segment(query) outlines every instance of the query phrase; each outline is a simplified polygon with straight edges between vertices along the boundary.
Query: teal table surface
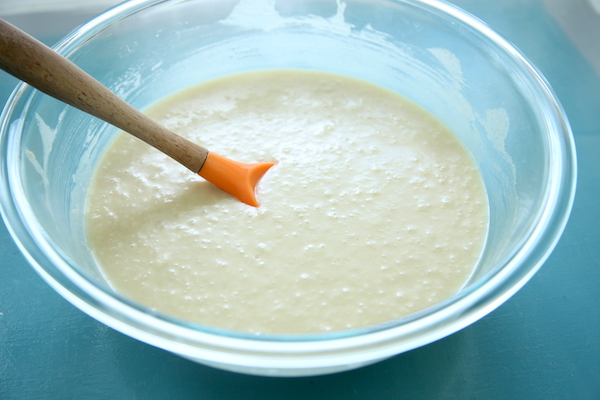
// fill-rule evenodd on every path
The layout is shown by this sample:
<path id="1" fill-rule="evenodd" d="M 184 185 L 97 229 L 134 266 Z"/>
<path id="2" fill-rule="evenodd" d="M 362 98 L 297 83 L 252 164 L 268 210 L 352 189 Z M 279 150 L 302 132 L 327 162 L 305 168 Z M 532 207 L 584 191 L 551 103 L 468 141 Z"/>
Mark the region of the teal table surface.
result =
<path id="1" fill-rule="evenodd" d="M 600 75 L 597 56 L 600 45 L 600 30 L 583 25 L 584 19 L 594 17 L 593 0 L 502 0 L 498 1 L 456 0 L 456 4 L 480 18 L 518 47 L 541 71 L 552 85 L 567 113 L 575 136 L 578 154 L 578 189 L 571 218 L 557 247 L 542 268 L 526 286 L 493 313 L 463 330 L 437 342 L 361 369 L 327 376 L 300 378 L 264 378 L 230 373 L 199 365 L 125 336 L 93 320 L 60 297 L 29 266 L 13 242 L 4 224 L 0 222 L 0 399 L 383 399 L 600 399 L 600 188 Z M 55 17 L 35 15 L 5 16 L 8 20 L 26 29 L 48 44 L 53 44 L 76 26 L 92 16 L 66 12 Z M 0 72 L 0 104 L 4 103 L 17 81 Z M 568 24 L 571 7 L 588 7 L 582 18 Z M 37 21 L 42 21 L 47 29 L 42 31 Z"/>

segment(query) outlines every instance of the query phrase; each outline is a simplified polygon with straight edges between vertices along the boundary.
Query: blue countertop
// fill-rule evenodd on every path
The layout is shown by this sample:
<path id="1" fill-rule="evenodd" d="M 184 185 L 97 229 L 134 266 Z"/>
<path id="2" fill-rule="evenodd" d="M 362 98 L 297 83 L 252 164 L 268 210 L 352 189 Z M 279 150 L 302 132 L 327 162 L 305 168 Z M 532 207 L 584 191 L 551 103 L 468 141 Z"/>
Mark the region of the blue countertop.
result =
<path id="1" fill-rule="evenodd" d="M 577 38 L 586 37 L 585 31 L 576 37 L 563 24 L 566 11 L 547 6 L 558 1 L 522 0 L 489 1 L 457 0 L 456 4 L 479 17 L 517 46 L 542 72 L 550 82 L 567 112 L 575 137 L 578 153 L 578 188 L 572 215 L 558 246 L 539 272 L 523 289 L 493 313 L 467 328 L 442 340 L 371 366 L 349 372 L 310 378 L 268 378 L 240 375 L 202 366 L 129 338 L 95 321 L 68 303 L 46 285 L 27 263 L 11 239 L 4 225 L 0 222 L 0 399 L 280 399 L 578 399 L 600 399 L 600 178 L 600 72 Z M 39 39 L 51 45 L 82 21 L 75 17 L 57 19 L 51 33 L 37 34 Z M 0 72 L 0 102 L 4 103 L 17 81 Z M 562 3 L 591 7 L 591 0 L 571 0 Z M 600 36 L 587 35 L 591 45 L 600 46 Z M 6 17 L 18 25 L 26 25 L 27 19 Z"/>

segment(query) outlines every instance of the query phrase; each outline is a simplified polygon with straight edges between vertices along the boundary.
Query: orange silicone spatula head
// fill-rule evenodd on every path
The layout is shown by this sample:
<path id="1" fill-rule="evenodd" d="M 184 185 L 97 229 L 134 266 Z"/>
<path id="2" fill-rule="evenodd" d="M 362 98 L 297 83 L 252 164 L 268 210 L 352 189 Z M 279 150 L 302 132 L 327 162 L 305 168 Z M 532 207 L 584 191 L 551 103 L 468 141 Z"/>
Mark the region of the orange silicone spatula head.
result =
<path id="1" fill-rule="evenodd" d="M 199 175 L 224 191 L 234 196 L 246 204 L 256 207 L 259 205 L 256 199 L 255 193 L 255 189 L 258 182 L 263 176 L 274 164 L 273 162 L 261 163 L 243 163 L 232 160 L 210 151 L 202 167 L 198 173 Z"/>

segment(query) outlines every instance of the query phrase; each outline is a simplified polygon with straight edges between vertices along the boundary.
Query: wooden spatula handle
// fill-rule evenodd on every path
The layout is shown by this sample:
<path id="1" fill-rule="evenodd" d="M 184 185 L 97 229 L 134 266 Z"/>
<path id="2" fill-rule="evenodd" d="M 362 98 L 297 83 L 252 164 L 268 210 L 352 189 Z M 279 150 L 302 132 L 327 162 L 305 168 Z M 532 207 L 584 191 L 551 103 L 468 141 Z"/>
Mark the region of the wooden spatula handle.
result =
<path id="1" fill-rule="evenodd" d="M 197 174 L 207 158 L 208 150 L 169 131 L 140 112 L 121 99 L 73 63 L 40 42 L 0 18 L 0 68 L 45 93 L 109 123 L 135 136 L 168 155 Z"/>

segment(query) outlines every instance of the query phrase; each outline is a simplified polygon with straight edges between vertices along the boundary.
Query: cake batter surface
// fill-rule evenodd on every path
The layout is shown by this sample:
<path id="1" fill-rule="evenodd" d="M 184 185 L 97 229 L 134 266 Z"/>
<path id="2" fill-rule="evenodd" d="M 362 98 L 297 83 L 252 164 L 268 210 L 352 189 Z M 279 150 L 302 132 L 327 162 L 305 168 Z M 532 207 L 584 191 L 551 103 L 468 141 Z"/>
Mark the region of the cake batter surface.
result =
<path id="1" fill-rule="evenodd" d="M 117 291 L 138 302 L 177 317 L 215 327 L 255 333 L 313 333 L 348 329 L 389 321 L 425 308 L 456 293 L 467 282 L 482 252 L 488 228 L 488 205 L 482 178 L 470 155 L 446 127 L 413 103 L 385 89 L 350 78 L 318 72 L 283 70 L 245 73 L 214 80 L 169 97 L 146 112 L 169 129 L 227 157 L 241 162 L 276 161 L 257 186 L 258 209 L 241 203 L 146 144 L 126 134 L 121 134 L 103 156 L 90 187 L 86 216 L 88 242 L 108 281 Z"/>

